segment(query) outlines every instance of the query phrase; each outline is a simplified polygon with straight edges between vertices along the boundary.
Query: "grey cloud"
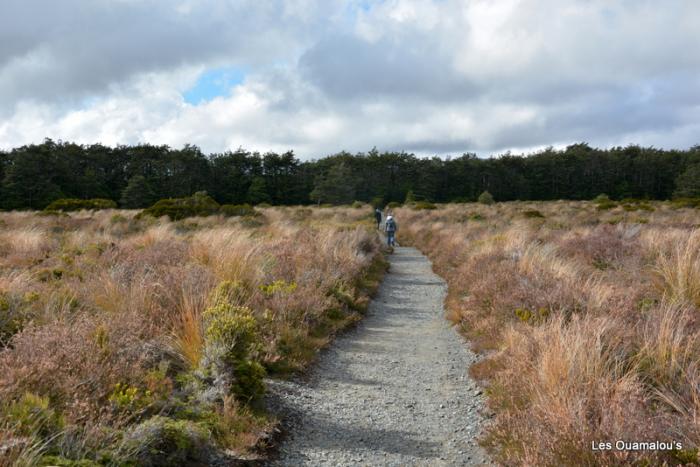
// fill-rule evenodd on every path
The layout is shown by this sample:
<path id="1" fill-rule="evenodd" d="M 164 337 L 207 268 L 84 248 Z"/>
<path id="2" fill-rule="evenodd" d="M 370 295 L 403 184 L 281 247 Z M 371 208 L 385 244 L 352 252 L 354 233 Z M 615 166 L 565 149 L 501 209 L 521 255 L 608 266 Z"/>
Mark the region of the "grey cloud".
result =
<path id="1" fill-rule="evenodd" d="M 59 2 L 36 0 L 4 0 L 0 9 L 0 98 L 4 108 L 22 99 L 54 102 L 60 98 L 104 92 L 109 85 L 122 83 L 137 74 L 174 69 L 184 65 L 199 65 L 218 61 L 255 65 L 285 58 L 307 40 L 306 23 L 291 15 L 280 15 L 285 2 L 229 1 L 209 0 L 194 2 L 163 0 L 145 2 L 97 0 L 93 1 L 65 0 Z M 319 15 L 331 9 L 334 2 L 319 2 Z"/>
<path id="2" fill-rule="evenodd" d="M 384 38 L 376 42 L 370 42 L 349 34 L 339 34 L 324 37 L 305 53 L 300 60 L 301 75 L 335 99 L 354 98 L 370 98 L 390 96 L 419 96 L 423 98 L 444 100 L 465 99 L 475 95 L 477 91 L 476 85 L 463 75 L 458 74 L 454 69 L 451 57 L 443 52 L 427 35 L 411 35 L 392 38 Z"/>

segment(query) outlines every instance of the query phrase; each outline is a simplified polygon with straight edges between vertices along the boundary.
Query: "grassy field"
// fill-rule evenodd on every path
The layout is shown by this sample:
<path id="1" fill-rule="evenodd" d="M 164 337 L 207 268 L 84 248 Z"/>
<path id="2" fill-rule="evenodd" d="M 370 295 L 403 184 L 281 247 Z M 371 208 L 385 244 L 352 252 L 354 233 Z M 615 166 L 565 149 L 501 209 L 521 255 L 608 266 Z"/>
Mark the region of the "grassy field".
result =
<path id="1" fill-rule="evenodd" d="M 378 237 L 373 229 L 370 209 L 265 208 L 255 216 L 228 218 L 217 216 L 192 218 L 176 222 L 151 218 L 135 219 L 136 211 L 112 210 L 45 215 L 29 212 L 0 213 L 0 441 L 0 464 L 5 465 L 92 463 L 130 465 L 180 465 L 250 455 L 274 423 L 260 407 L 264 374 L 283 375 L 306 366 L 337 330 L 360 318 L 385 268 Z"/>
<path id="2" fill-rule="evenodd" d="M 673 465 L 697 462 L 697 448 L 700 438 L 700 320 L 700 211 L 660 202 L 630 202 L 618 204 L 603 200 L 599 202 L 525 202 L 447 205 L 434 210 L 396 209 L 400 227 L 398 241 L 420 247 L 433 261 L 435 270 L 449 282 L 448 316 L 485 358 L 471 368 L 471 374 L 484 383 L 495 417 L 483 440 L 497 461 L 509 465 L 658 465 L 664 462 Z M 630 442 L 681 442 L 671 450 L 617 451 L 614 444 L 619 440 Z M 593 451 L 595 442 L 612 442 L 612 450 Z"/>

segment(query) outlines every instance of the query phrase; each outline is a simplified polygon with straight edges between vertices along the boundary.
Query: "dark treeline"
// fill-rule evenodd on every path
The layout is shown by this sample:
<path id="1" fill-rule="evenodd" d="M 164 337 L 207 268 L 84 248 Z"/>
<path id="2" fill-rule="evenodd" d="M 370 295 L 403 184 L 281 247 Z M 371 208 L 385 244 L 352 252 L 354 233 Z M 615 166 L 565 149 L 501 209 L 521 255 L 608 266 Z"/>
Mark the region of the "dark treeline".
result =
<path id="1" fill-rule="evenodd" d="M 483 160 L 470 153 L 457 158 L 420 158 L 408 153 L 370 151 L 358 154 L 341 153 L 313 161 L 299 161 L 292 152 L 263 154 L 241 150 L 205 155 L 195 145 L 176 150 L 167 146 L 142 145 L 110 147 L 102 145 L 84 145 L 46 140 L 41 144 L 24 146 L 0 153 L 0 209 L 41 209 L 58 198 L 104 198 L 114 200 L 122 207 L 137 208 L 148 206 L 158 199 L 188 196 L 199 191 L 206 191 L 221 204 L 264 203 L 287 205 L 313 203 L 347 203 L 356 200 L 369 202 L 381 198 L 382 202 L 403 201 L 410 190 L 416 200 L 439 202 L 475 200 L 483 191 L 489 191 L 497 201 L 522 200 L 591 199 L 603 192 L 613 198 L 665 199 L 700 196 L 700 145 L 687 150 L 663 150 L 636 146 L 596 149 L 584 144 L 572 145 L 561 151 L 549 149 L 525 156 L 505 155 Z"/>

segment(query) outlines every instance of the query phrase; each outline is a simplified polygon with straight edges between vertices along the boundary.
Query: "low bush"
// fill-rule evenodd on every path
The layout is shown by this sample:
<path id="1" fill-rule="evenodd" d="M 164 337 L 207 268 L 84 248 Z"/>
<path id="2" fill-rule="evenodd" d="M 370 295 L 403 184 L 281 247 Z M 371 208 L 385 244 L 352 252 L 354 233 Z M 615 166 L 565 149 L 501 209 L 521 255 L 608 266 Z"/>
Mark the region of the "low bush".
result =
<path id="1" fill-rule="evenodd" d="M 61 211 L 66 212 L 82 210 L 92 210 L 113 209 L 117 208 L 117 204 L 113 201 L 108 199 L 102 199 L 98 198 L 92 199 L 79 199 L 68 198 L 64 199 L 58 199 L 49 204 L 44 210 L 47 211 Z"/>
<path id="2" fill-rule="evenodd" d="M 495 201 L 493 197 L 488 191 L 483 191 L 479 196 L 477 200 L 478 202 L 482 204 L 489 205 L 494 204 Z"/>
<path id="3" fill-rule="evenodd" d="M 265 372 L 262 366 L 254 360 L 255 353 L 259 346 L 260 338 L 258 332 L 258 325 L 250 309 L 246 307 L 232 305 L 223 299 L 219 303 L 205 310 L 203 316 L 205 328 L 205 351 L 206 361 L 203 366 L 217 379 L 225 381 L 218 390 L 235 396 L 240 400 L 246 402 L 257 399 L 264 393 L 264 387 L 263 380 Z"/>
<path id="4" fill-rule="evenodd" d="M 175 420 L 161 416 L 155 416 L 131 428 L 125 436 L 117 451 L 117 464 L 128 464 L 148 467 L 184 465 L 208 465 L 211 451 L 209 444 L 209 433 L 199 425 L 191 421 L 185 420 Z"/>
<path id="5" fill-rule="evenodd" d="M 8 294 L 0 293 L 0 349 L 4 345 L 9 342 L 10 338 L 22 329 L 28 318 L 21 310 L 19 305 Z"/>
<path id="6" fill-rule="evenodd" d="M 166 216 L 173 220 L 180 220 L 188 217 L 203 216 L 208 216 L 218 213 L 220 207 L 218 203 L 204 192 L 199 192 L 190 197 L 184 198 L 173 198 L 160 200 L 137 215 L 138 219 L 144 216 L 161 217 Z"/>
<path id="7" fill-rule="evenodd" d="M 426 201 L 419 201 L 411 203 L 410 207 L 415 210 L 432 210 L 437 209 L 437 206 L 433 203 Z"/>
<path id="8" fill-rule="evenodd" d="M 672 206 L 675 208 L 696 208 L 700 207 L 700 198 L 676 198 L 672 200 Z"/>
<path id="9" fill-rule="evenodd" d="M 618 206 L 616 202 L 608 200 L 609 201 L 602 201 L 597 204 L 596 208 L 599 210 L 607 210 L 612 209 Z"/>
<path id="10" fill-rule="evenodd" d="M 11 403 L 8 407 L 3 410 L 5 419 L 12 426 L 15 433 L 25 436 L 34 436 L 45 437 L 57 434 L 63 428 L 63 421 L 59 414 L 50 406 L 48 397 L 42 397 L 27 391 L 18 401 Z"/>
<path id="11" fill-rule="evenodd" d="M 235 204 L 223 204 L 219 209 L 220 213 L 227 217 L 248 216 L 253 216 L 257 214 L 255 210 L 251 205 L 247 204 L 233 205 Z"/>
<path id="12" fill-rule="evenodd" d="M 533 209 L 529 209 L 531 210 L 526 210 L 522 213 L 525 218 L 543 218 L 545 217 L 539 210 Z"/>

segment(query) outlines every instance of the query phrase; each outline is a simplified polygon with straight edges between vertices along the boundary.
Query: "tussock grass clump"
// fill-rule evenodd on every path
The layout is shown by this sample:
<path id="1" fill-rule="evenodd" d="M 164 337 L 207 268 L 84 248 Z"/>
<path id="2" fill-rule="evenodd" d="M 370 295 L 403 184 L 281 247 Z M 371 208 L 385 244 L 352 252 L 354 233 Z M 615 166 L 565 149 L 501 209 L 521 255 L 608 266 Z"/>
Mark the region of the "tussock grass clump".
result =
<path id="1" fill-rule="evenodd" d="M 477 210 L 477 204 L 451 205 L 428 213 L 402 209 L 396 213 L 402 224 L 402 239 L 424 250 L 450 285 L 446 302 L 449 317 L 485 358 L 471 368 L 471 374 L 483 383 L 495 416 L 482 441 L 497 461 L 507 465 L 674 465 L 697 463 L 700 372 L 697 363 L 700 356 L 700 231 L 700 215 L 695 210 L 676 210 L 662 202 L 624 200 L 619 211 L 606 196 L 591 202 L 498 203 L 495 213 L 478 222 L 471 222 L 470 215 Z M 683 447 L 673 450 L 592 451 L 592 443 L 603 440 L 652 440 L 681 443 Z M 538 211 L 542 216 L 537 223 L 522 218 L 526 211 Z M 645 223 L 639 223 L 639 210 L 645 212 Z"/>
<path id="2" fill-rule="evenodd" d="M 0 447 L 0 465 L 26 464 L 85 465 L 184 465 L 233 462 L 237 457 L 252 456 L 253 446 L 274 425 L 259 402 L 265 388 L 263 378 L 303 369 L 338 330 L 358 319 L 382 272 L 380 241 L 362 209 L 256 208 L 255 224 L 245 222 L 249 214 L 228 218 L 201 193 L 189 200 L 161 203 L 163 216 L 136 215 L 136 211 L 78 211 L 59 216 L 43 216 L 28 212 L 0 213 L 0 375 Z M 197 219 L 180 220 L 194 213 Z"/>

